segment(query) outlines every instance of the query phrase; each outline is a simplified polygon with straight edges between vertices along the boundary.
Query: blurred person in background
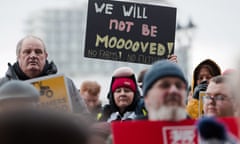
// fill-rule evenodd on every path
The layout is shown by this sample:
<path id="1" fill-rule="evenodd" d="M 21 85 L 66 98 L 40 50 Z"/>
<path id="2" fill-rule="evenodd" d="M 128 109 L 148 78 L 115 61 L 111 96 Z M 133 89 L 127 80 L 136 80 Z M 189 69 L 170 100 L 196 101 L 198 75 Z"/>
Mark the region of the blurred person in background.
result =
<path id="1" fill-rule="evenodd" d="M 225 69 L 222 73 L 222 75 L 228 75 L 226 76 L 231 75 L 237 75 L 238 72 L 237 69 L 229 68 L 227 69 Z"/>
<path id="2" fill-rule="evenodd" d="M 0 112 L 17 111 L 15 110 L 24 109 L 36 109 L 38 105 L 39 101 L 40 94 L 38 90 L 33 86 L 29 83 L 21 81 L 13 80 L 3 84 L 0 88 Z"/>
<path id="3" fill-rule="evenodd" d="M 145 106 L 149 114 L 145 117 L 139 117 L 136 119 L 146 119 L 154 121 L 155 120 L 159 120 L 176 121 L 186 119 L 188 118 L 187 114 L 185 110 L 185 98 L 187 93 L 187 89 L 188 83 L 181 68 L 175 63 L 171 62 L 167 60 L 161 60 L 154 63 L 151 67 L 146 73 L 144 77 L 143 94 L 144 96 Z"/>
<path id="4" fill-rule="evenodd" d="M 138 75 L 137 79 L 138 85 L 142 90 L 144 76 L 148 69 L 146 68 L 144 69 L 142 69 Z"/>
<path id="5" fill-rule="evenodd" d="M 90 127 L 89 143 L 87 144 L 107 144 L 108 139 L 111 134 L 111 127 L 110 123 L 104 122 L 97 122 L 93 124 Z"/>
<path id="6" fill-rule="evenodd" d="M 117 120 L 122 121 L 127 120 L 131 120 L 135 119 L 138 115 L 146 115 L 146 111 L 141 108 L 145 107 L 140 102 L 140 94 L 136 80 L 135 75 L 133 71 L 130 67 L 121 67 L 116 69 L 113 73 L 109 91 L 107 97 L 109 101 L 109 104 L 105 105 L 103 109 L 101 113 L 100 112 L 97 119 L 100 121 L 104 121 L 111 122 Z M 140 106 L 139 103 L 141 104 Z"/>
<path id="7" fill-rule="evenodd" d="M 3 144 L 18 144 L 16 143 L 23 144 L 87 144 L 89 134 L 88 129 L 88 125 L 84 124 L 86 123 L 71 113 L 62 113 L 50 111 L 30 110 L 20 110 L 2 113 L 0 113 L 0 138 L 1 136 L 0 143 Z"/>
<path id="8" fill-rule="evenodd" d="M 57 73 L 57 69 L 56 65 L 52 62 L 47 61 L 48 55 L 48 54 L 46 50 L 46 47 L 42 39 L 38 37 L 31 35 L 29 35 L 20 40 L 17 45 L 16 52 L 17 58 L 17 62 L 15 62 L 12 66 L 9 62 L 8 65 L 8 69 L 6 73 L 5 77 L 1 78 L 0 81 L 0 86 L 5 83 L 11 80 L 27 80 L 44 76 L 56 74 Z M 73 82 L 71 79 L 67 78 L 67 84 L 69 92 L 71 98 L 71 102 L 73 107 L 73 112 L 80 113 L 88 113 L 88 111 L 86 105 L 83 100 L 80 96 L 78 91 Z"/>
<path id="9" fill-rule="evenodd" d="M 240 87 L 240 73 L 239 69 L 235 68 L 233 74 L 232 72 L 224 75 L 227 75 L 230 80 L 230 81 L 233 86 L 234 93 L 233 96 L 233 100 L 232 100 L 234 103 L 233 102 L 235 109 L 236 107 L 234 115 L 239 119 L 237 119 L 238 129 L 238 138 L 240 138 L 240 121 L 239 116 L 240 118 L 240 111 L 239 106 L 240 108 L 240 95 L 239 91 Z"/>
<path id="10" fill-rule="evenodd" d="M 99 99 L 101 88 L 100 84 L 95 81 L 91 81 L 87 80 L 85 81 L 83 81 L 80 88 L 80 94 L 83 99 L 85 102 L 89 111 L 94 119 L 97 118 L 97 115 L 100 111 L 101 113 L 102 105 L 100 99 Z"/>
<path id="11" fill-rule="evenodd" d="M 223 117 L 227 117 L 234 116 L 235 110 L 238 107 L 235 107 L 234 101 L 236 100 L 234 95 L 234 91 L 232 83 L 232 81 L 226 76 L 218 75 L 220 76 L 216 76 L 210 79 L 206 92 L 206 94 L 207 95 L 203 96 L 204 104 L 204 116 Z"/>
<path id="12" fill-rule="evenodd" d="M 138 86 L 142 89 L 143 85 L 143 82 L 144 76 L 146 73 L 148 69 L 149 68 L 146 68 L 142 69 L 139 73 L 137 77 Z M 177 63 L 177 56 L 173 54 L 169 56 L 168 59 L 170 61 L 174 63 Z M 141 89 L 141 93 L 142 95 L 142 91 Z"/>
<path id="13" fill-rule="evenodd" d="M 199 63 L 195 69 L 194 68 L 193 75 L 192 85 L 191 87 L 192 89 L 190 93 L 189 91 L 188 101 L 186 109 L 190 117 L 195 119 L 199 118 L 200 115 L 201 117 L 203 110 L 203 105 L 199 105 L 199 98 L 200 92 L 205 92 L 207 88 L 209 81 L 212 77 L 219 75 L 221 75 L 221 70 L 218 64 L 212 60 L 211 59 L 207 59 Z M 201 112 L 201 113 L 198 112 L 202 111 Z"/>
<path id="14" fill-rule="evenodd" d="M 144 113 L 145 117 L 147 115 L 147 111 L 145 107 L 143 94 L 142 89 L 144 84 L 143 83 L 144 77 L 146 73 L 148 70 L 148 68 L 145 68 L 141 70 L 137 77 L 137 80 L 138 86 L 140 90 L 139 89 L 141 96 L 141 97 L 138 105 L 145 111 L 145 115 Z M 170 61 L 174 63 L 177 63 L 177 56 L 173 54 L 169 56 L 168 59 Z"/>

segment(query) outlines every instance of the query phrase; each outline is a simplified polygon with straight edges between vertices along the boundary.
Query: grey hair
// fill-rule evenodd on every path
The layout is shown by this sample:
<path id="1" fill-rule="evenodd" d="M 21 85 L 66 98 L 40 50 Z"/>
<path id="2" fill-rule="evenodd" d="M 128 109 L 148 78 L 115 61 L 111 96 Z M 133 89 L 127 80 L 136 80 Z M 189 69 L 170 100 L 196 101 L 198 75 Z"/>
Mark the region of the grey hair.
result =
<path id="1" fill-rule="evenodd" d="M 45 53 L 46 51 L 46 47 L 44 41 L 39 37 L 32 35 L 28 35 L 26 36 L 20 40 L 17 44 L 16 49 L 16 56 L 18 57 L 20 53 L 22 46 L 23 41 L 28 38 L 32 38 L 40 40 L 42 42 Z"/>

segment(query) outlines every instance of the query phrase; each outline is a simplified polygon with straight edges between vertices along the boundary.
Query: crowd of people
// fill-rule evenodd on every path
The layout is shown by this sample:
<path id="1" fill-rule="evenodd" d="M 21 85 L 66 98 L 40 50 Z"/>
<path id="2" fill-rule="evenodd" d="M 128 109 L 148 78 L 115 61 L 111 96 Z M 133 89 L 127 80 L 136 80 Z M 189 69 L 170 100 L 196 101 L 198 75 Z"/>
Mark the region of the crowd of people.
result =
<path id="1" fill-rule="evenodd" d="M 169 121 L 178 121 L 188 119 L 199 119 L 205 117 L 228 117 L 239 116 L 240 111 L 238 110 L 239 100 L 237 88 L 240 81 L 237 70 L 233 69 L 222 72 L 220 67 L 214 60 L 208 59 L 201 62 L 193 71 L 193 77 L 192 82 L 188 81 L 181 68 L 177 63 L 177 55 L 171 55 L 167 60 L 160 60 L 153 63 L 150 68 L 144 69 L 137 75 L 131 67 L 121 67 L 113 71 L 108 93 L 106 97 L 109 103 L 103 106 L 99 98 L 101 87 L 97 81 L 84 81 L 78 89 L 70 78 L 66 78 L 71 104 L 73 109 L 71 113 L 59 112 L 52 110 L 40 109 L 38 105 L 40 101 L 40 93 L 33 85 L 26 81 L 32 79 L 57 74 L 57 68 L 54 62 L 49 62 L 47 58 L 48 54 L 43 40 L 35 36 L 31 35 L 25 37 L 18 42 L 16 50 L 17 60 L 13 65 L 8 64 L 9 67 L 4 77 L 0 79 L 0 143 L 12 144 L 17 142 L 32 143 L 62 143 L 95 144 L 103 144 L 112 143 L 111 130 L 111 123 L 115 121 L 136 121 L 143 120 L 156 121 L 160 120 Z"/>

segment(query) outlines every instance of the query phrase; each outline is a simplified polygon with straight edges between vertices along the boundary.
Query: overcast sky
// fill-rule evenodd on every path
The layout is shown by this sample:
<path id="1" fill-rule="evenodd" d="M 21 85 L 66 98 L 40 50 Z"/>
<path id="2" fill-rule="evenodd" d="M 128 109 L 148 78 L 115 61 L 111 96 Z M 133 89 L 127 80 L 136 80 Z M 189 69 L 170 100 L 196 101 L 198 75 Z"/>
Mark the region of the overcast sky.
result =
<path id="1" fill-rule="evenodd" d="M 177 7 L 177 18 L 183 25 L 187 22 L 190 17 L 197 26 L 194 37 L 191 52 L 191 59 L 192 57 L 191 67 L 195 67 L 199 62 L 206 58 L 210 58 L 214 60 L 219 63 L 222 69 L 233 67 L 235 63 L 237 55 L 239 54 L 239 50 L 240 42 L 239 38 L 240 30 L 240 19 L 238 15 L 240 12 L 239 5 L 240 7 L 240 0 L 171 0 L 171 3 Z M 39 1 L 33 0 L 0 0 L 0 22 L 1 20 L 0 29 L 0 42 L 1 46 L 0 67 L 0 76 L 4 75 L 7 69 L 7 62 L 14 63 L 16 59 L 15 52 L 15 48 L 17 41 L 24 36 L 24 21 L 29 15 L 35 11 L 49 7 L 60 7 L 72 4 L 72 3 L 77 4 L 81 3 L 85 0 L 43 0 Z"/>
<path id="2" fill-rule="evenodd" d="M 234 66 L 236 59 L 239 54 L 240 43 L 239 39 L 240 29 L 239 24 L 240 26 L 240 20 L 239 16 L 240 11 L 239 7 L 240 5 L 240 1 L 236 0 L 209 0 L 211 1 L 201 0 L 196 1 L 194 0 L 174 0 L 177 2 L 178 10 L 178 19 L 183 19 L 189 16 L 193 19 L 197 26 L 192 49 L 193 66 L 200 62 L 203 58 L 211 58 L 219 63 L 223 70 L 230 67 Z"/>

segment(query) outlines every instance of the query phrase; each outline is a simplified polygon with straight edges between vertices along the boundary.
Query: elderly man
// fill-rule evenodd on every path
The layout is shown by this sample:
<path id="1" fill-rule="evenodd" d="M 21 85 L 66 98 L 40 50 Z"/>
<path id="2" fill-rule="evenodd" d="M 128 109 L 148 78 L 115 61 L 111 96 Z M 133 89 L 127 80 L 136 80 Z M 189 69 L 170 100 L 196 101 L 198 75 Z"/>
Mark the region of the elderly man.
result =
<path id="1" fill-rule="evenodd" d="M 8 70 L 5 77 L 1 78 L 0 83 L 0 85 L 10 80 L 27 80 L 38 77 L 45 76 L 57 73 L 57 69 L 55 64 L 53 62 L 49 63 L 47 59 L 48 55 L 45 45 L 43 41 L 43 40 L 38 37 L 30 35 L 25 37 L 18 42 L 16 52 L 17 58 L 17 62 L 13 64 L 15 65 L 8 64 L 9 66 Z M 80 96 L 78 91 L 71 79 L 67 79 L 68 90 L 69 90 L 70 95 L 73 108 L 73 112 L 82 113 L 87 113 L 88 111 L 86 106 L 84 102 Z"/>
<path id="2" fill-rule="evenodd" d="M 176 63 L 171 62 L 167 60 L 162 60 L 154 63 L 150 69 L 147 72 L 144 77 L 143 83 L 143 91 L 145 106 L 148 111 L 148 119 L 151 120 L 164 120 L 175 121 L 182 120 L 187 118 L 187 115 L 185 111 L 185 100 L 187 92 L 187 80 L 186 80 L 182 70 L 178 66 Z"/>
<path id="3" fill-rule="evenodd" d="M 228 76 L 217 76 L 210 79 L 209 84 L 206 91 L 206 95 L 203 97 L 204 103 L 204 116 L 224 117 L 230 116 L 234 116 L 234 111 L 235 113 L 234 106 L 234 91 L 232 83 L 229 78 Z"/>

